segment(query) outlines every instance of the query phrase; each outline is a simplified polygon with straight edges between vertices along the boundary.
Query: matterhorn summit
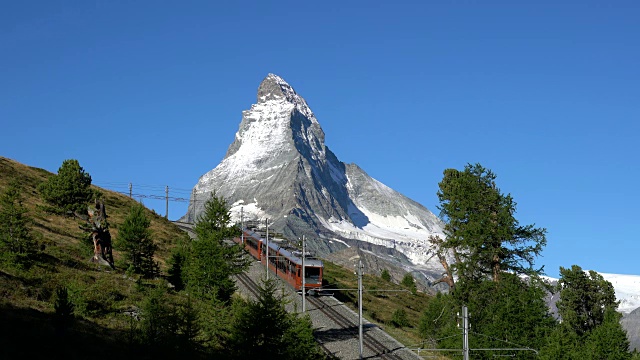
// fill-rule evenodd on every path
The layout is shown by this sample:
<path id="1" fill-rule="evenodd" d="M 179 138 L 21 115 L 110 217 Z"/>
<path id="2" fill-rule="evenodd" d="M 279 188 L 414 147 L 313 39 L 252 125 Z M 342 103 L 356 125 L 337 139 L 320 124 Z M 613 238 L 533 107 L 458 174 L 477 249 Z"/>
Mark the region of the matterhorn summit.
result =
<path id="1" fill-rule="evenodd" d="M 406 270 L 433 274 L 431 278 L 439 277 L 442 269 L 427 239 L 430 235 L 442 235 L 442 225 L 440 220 L 426 208 L 370 177 L 355 164 L 344 164 L 325 146 L 325 135 L 318 121 L 305 100 L 281 77 L 270 73 L 258 87 L 257 102 L 244 112 L 238 130 L 223 160 L 212 170 L 203 175 L 195 186 L 188 211 L 183 220 L 194 221 L 213 192 L 225 198 L 230 205 L 234 221 L 258 220 L 269 223 L 270 228 L 291 239 L 299 238 L 305 235 L 310 248 L 320 256 L 325 256 L 353 246 L 378 257 L 393 261 Z"/>

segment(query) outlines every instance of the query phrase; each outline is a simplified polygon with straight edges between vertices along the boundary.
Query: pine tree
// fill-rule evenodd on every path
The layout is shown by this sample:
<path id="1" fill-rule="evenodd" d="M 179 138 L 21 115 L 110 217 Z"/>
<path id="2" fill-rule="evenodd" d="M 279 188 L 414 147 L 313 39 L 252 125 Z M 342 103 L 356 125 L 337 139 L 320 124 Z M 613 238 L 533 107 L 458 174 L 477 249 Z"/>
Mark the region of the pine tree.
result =
<path id="1" fill-rule="evenodd" d="M 282 358 L 284 351 L 283 337 L 290 325 L 289 318 L 282 302 L 275 294 L 278 284 L 272 279 L 268 279 L 260 286 L 258 299 L 254 302 L 249 302 L 245 308 L 239 310 L 232 331 L 231 340 L 239 354 L 241 358 Z"/>
<path id="2" fill-rule="evenodd" d="M 191 296 L 188 295 L 187 299 L 181 305 L 178 310 L 177 315 L 176 322 L 178 334 L 178 346 L 181 353 L 188 356 L 195 353 L 198 345 L 197 338 L 200 331 L 200 327 L 198 322 L 200 315 L 193 303 Z"/>
<path id="3" fill-rule="evenodd" d="M 381 278 L 386 281 L 389 282 L 391 281 L 391 277 L 389 271 L 387 269 L 383 269 L 381 273 Z"/>
<path id="4" fill-rule="evenodd" d="M 225 199 L 213 192 L 205 204 L 203 212 L 197 218 L 194 229 L 198 237 L 206 237 L 207 234 L 214 234 L 222 239 L 236 235 L 239 231 L 231 222 L 231 217 L 228 205 Z"/>
<path id="5" fill-rule="evenodd" d="M 39 186 L 38 188 L 44 201 L 58 209 L 61 213 L 77 212 L 84 214 L 86 211 L 87 203 L 91 201 L 97 194 L 90 188 L 92 179 L 90 175 L 82 168 L 77 160 L 73 159 L 64 160 L 58 171 L 58 174 L 51 177 Z"/>
<path id="6" fill-rule="evenodd" d="M 456 262 L 452 266 L 456 271 L 459 278 L 479 280 L 489 277 L 498 282 L 503 272 L 534 275 L 542 272 L 542 268 L 533 269 L 534 258 L 539 255 L 546 243 L 546 228 L 536 228 L 532 225 L 521 226 L 515 218 L 516 204 L 510 194 L 503 195 L 495 183 L 496 175 L 479 164 L 474 165 L 466 164 L 464 171 L 449 169 L 445 170 L 443 179 L 439 184 L 438 196 L 440 203 L 438 207 L 444 220 L 446 237 L 440 246 L 453 252 Z"/>
<path id="7" fill-rule="evenodd" d="M 191 244 L 189 253 L 184 265 L 184 271 L 183 278 L 189 291 L 203 298 L 215 298 L 227 304 L 236 289 L 235 282 L 231 276 L 244 272 L 249 267 L 249 260 L 245 255 L 243 248 L 237 244 L 232 245 L 224 243 L 224 239 L 234 236 L 240 230 L 230 224 L 230 214 L 225 200 L 213 194 L 211 198 L 205 205 L 205 210 L 198 219 L 195 226 L 197 237 Z"/>
<path id="8" fill-rule="evenodd" d="M 32 235 L 29 227 L 31 220 L 27 215 L 27 210 L 23 205 L 18 183 L 13 181 L 0 196 L 0 252 L 7 261 L 21 266 L 30 264 L 37 251 L 37 244 Z"/>
<path id="9" fill-rule="evenodd" d="M 558 288 L 560 292 L 560 299 L 556 304 L 562 321 L 548 339 L 546 346 L 541 350 L 540 357 L 546 359 L 631 359 L 632 355 L 629 351 L 629 343 L 626 332 L 620 323 L 621 314 L 616 311 L 618 304 L 612 284 L 604 279 L 601 275 L 593 271 L 585 272 L 578 265 L 573 265 L 570 269 L 560 268 L 561 277 L 558 283 Z"/>
<path id="10" fill-rule="evenodd" d="M 544 340 L 554 329 L 555 321 L 550 314 L 545 299 L 546 294 L 543 282 L 538 277 L 525 280 L 514 274 L 504 273 L 499 282 L 485 280 L 480 283 L 472 282 L 460 282 L 453 295 L 457 300 L 459 305 L 466 304 L 468 308 L 473 331 L 482 335 L 470 337 L 470 345 L 475 348 L 497 348 L 514 347 L 513 344 L 534 349 L 540 349 L 544 344 Z M 520 354 L 526 358 L 534 353 Z M 492 353 L 488 353 L 484 356 L 492 357 Z"/>
<path id="11" fill-rule="evenodd" d="M 72 322 L 74 318 L 74 312 L 75 306 L 69 298 L 68 291 L 66 287 L 60 287 L 56 289 L 56 296 L 54 304 L 55 316 L 54 321 L 55 321 L 54 325 L 58 334 L 64 334 Z"/>
<path id="12" fill-rule="evenodd" d="M 417 288 L 413 277 L 410 273 L 406 273 L 403 278 L 401 282 L 402 285 L 410 289 L 410 291 L 414 294 L 417 292 Z"/>
<path id="13" fill-rule="evenodd" d="M 581 341 L 577 334 L 570 327 L 558 324 L 555 328 L 545 340 L 544 346 L 540 349 L 539 356 L 540 359 L 549 360 L 567 360 L 582 359 L 580 353 Z"/>
<path id="14" fill-rule="evenodd" d="M 545 344 L 545 340 L 554 329 L 555 323 L 544 300 L 546 294 L 542 283 L 537 279 L 524 281 L 514 274 L 505 273 L 499 283 L 488 279 L 479 282 L 475 281 L 460 281 L 452 294 L 439 295 L 431 301 L 421 318 L 419 327 L 421 335 L 433 342 L 438 339 L 438 348 L 459 348 L 461 340 L 458 314 L 463 304 L 468 307 L 471 328 L 473 332 L 469 339 L 472 348 L 494 348 L 527 347 L 533 349 L 539 349 Z M 473 357 L 488 358 L 501 354 L 483 351 Z M 531 358 L 532 352 L 522 353 L 518 357 Z"/>
<path id="15" fill-rule="evenodd" d="M 288 315 L 291 320 L 291 326 L 286 330 L 283 341 L 286 345 L 284 359 L 306 359 L 310 360 L 315 359 L 324 359 L 313 334 L 313 325 L 311 319 L 308 315 L 298 317 L 297 315 L 292 313 Z"/>
<path id="16" fill-rule="evenodd" d="M 319 359 L 320 355 L 317 345 L 313 337 L 313 329 L 309 317 L 298 318 L 296 314 L 288 314 L 285 309 L 285 300 L 276 296 L 277 283 L 274 279 L 264 280 L 259 289 L 259 295 L 256 301 L 250 302 L 244 307 L 239 308 L 231 333 L 231 343 L 236 352 L 236 356 L 240 359 L 256 359 L 260 358 L 289 360 L 300 359 Z"/>
<path id="17" fill-rule="evenodd" d="M 422 338 L 433 343 L 430 345 L 435 345 L 435 340 L 441 338 L 448 338 L 457 334 L 461 334 L 456 325 L 456 315 L 459 311 L 459 307 L 452 295 L 448 294 L 438 293 L 428 304 L 421 316 L 419 322 L 419 333 Z M 441 347 L 447 347 L 440 343 Z M 457 341 L 460 339 L 453 339 Z"/>
<path id="18" fill-rule="evenodd" d="M 582 359 L 597 359 L 620 360 L 631 359 L 631 354 L 629 351 L 629 343 L 626 331 L 621 327 L 620 320 L 623 316 L 612 307 L 607 307 L 604 313 L 604 317 L 602 323 L 592 330 L 584 343 Z"/>
<path id="19" fill-rule="evenodd" d="M 183 278 L 184 267 L 187 259 L 188 253 L 187 249 L 184 245 L 180 244 L 175 248 L 173 249 L 169 260 L 169 267 L 167 271 L 168 276 L 167 280 L 173 285 L 176 291 L 180 291 L 184 289 L 185 285 Z"/>
<path id="20" fill-rule="evenodd" d="M 166 295 L 166 289 L 162 287 L 158 287 L 147 292 L 141 306 L 142 312 L 142 317 L 140 326 L 141 336 L 144 345 L 146 345 L 148 353 L 154 358 L 174 358 L 180 350 L 181 341 L 179 333 L 180 324 L 182 319 L 176 306 L 169 299 Z"/>
<path id="21" fill-rule="evenodd" d="M 152 277 L 158 274 L 158 266 L 154 259 L 154 255 L 157 248 L 151 237 L 150 225 L 150 221 L 144 213 L 145 208 L 140 204 L 136 204 L 131 208 L 129 213 L 120 227 L 117 239 L 116 244 L 125 254 L 126 259 L 125 262 L 136 274 L 140 274 L 146 277 Z"/>
<path id="22" fill-rule="evenodd" d="M 560 299 L 556 304 L 563 323 L 567 325 L 575 331 L 580 336 L 584 335 L 603 323 L 607 308 L 611 307 L 615 310 L 618 305 L 615 296 L 615 291 L 611 283 L 605 280 L 601 275 L 594 271 L 584 272 L 579 265 L 574 265 L 569 269 L 561 267 L 560 270 L 561 277 L 558 283 L 558 288 L 560 292 Z"/>

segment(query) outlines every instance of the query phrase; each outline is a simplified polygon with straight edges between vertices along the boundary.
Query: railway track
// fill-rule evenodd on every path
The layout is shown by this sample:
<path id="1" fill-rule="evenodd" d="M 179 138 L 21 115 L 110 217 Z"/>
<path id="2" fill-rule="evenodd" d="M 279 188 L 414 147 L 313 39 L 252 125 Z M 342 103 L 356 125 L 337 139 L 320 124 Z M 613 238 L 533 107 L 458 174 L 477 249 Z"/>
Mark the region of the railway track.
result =
<path id="1" fill-rule="evenodd" d="M 353 334 L 353 336 L 358 337 L 359 333 L 358 324 L 339 312 L 332 306 L 327 306 L 320 298 L 307 297 L 307 301 L 326 316 L 337 324 L 344 331 Z M 390 349 L 384 344 L 375 338 L 370 334 L 363 330 L 363 348 L 369 349 L 373 354 L 366 357 L 367 358 L 375 358 L 397 360 L 402 360 L 402 357 L 392 352 L 399 349 Z"/>
<path id="2" fill-rule="evenodd" d="M 343 304 L 329 304 L 321 297 L 306 296 L 306 300 L 309 305 L 306 310 L 315 317 L 314 324 L 322 330 L 314 332 L 316 339 L 321 347 L 330 358 L 335 359 L 343 358 L 352 359 L 357 358 L 359 334 L 357 317 L 353 321 L 353 313 Z M 404 347 L 391 338 L 392 341 L 381 340 L 377 338 L 387 336 L 383 331 L 371 328 L 372 324 L 368 324 L 369 329 L 363 329 L 363 355 L 365 359 L 380 359 L 401 360 L 407 358 L 400 355 L 407 355 L 402 351 Z M 255 263 L 250 271 L 236 275 L 237 282 L 256 300 L 259 296 L 260 291 L 258 284 L 253 279 L 258 274 L 264 274 L 264 264 Z M 277 278 L 288 288 L 296 303 L 300 304 L 300 297 L 291 285 Z M 324 318 L 328 320 L 320 320 L 320 324 L 317 324 L 318 318 Z M 294 307 L 291 311 L 298 311 L 299 307 Z M 349 316 L 343 313 L 350 312 Z M 256 266 L 262 270 L 256 270 Z"/>
<path id="3" fill-rule="evenodd" d="M 307 295 L 306 300 L 314 308 L 337 325 L 338 329 L 332 329 L 332 333 L 339 333 L 343 338 L 346 334 L 350 338 L 358 340 L 358 324 L 337 310 L 334 306 L 325 304 L 321 298 L 315 298 Z M 363 347 L 368 354 L 367 359 L 380 359 L 401 360 L 403 358 L 393 352 L 400 348 L 390 349 L 377 339 L 372 336 L 368 331 L 363 331 Z M 236 276 L 237 281 L 256 299 L 259 295 L 258 285 L 247 273 L 242 273 Z M 317 338 L 318 342 L 325 352 L 332 357 L 337 358 L 327 347 L 322 338 Z"/>
<path id="4" fill-rule="evenodd" d="M 236 279 L 257 299 L 259 295 L 259 289 L 257 284 L 250 277 L 250 276 L 245 273 L 240 274 L 236 275 Z M 319 344 L 325 353 L 333 359 L 337 359 L 326 346 L 324 343 L 319 342 Z"/>
<path id="5" fill-rule="evenodd" d="M 237 275 L 236 274 L 236 279 L 241 283 L 242 283 L 247 290 L 255 297 L 253 298 L 258 298 L 259 296 L 259 290 L 257 285 L 246 273 L 242 273 Z"/>

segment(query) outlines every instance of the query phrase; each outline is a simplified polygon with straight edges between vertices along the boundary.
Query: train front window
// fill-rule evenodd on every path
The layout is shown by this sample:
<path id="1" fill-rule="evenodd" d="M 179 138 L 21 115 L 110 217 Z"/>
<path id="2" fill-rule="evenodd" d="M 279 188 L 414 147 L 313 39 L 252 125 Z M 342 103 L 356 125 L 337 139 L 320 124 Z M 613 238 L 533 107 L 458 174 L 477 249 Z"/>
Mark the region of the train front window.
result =
<path id="1" fill-rule="evenodd" d="M 306 267 L 305 265 L 305 281 L 309 283 L 318 283 L 320 280 L 320 271 L 321 269 L 317 267 Z"/>

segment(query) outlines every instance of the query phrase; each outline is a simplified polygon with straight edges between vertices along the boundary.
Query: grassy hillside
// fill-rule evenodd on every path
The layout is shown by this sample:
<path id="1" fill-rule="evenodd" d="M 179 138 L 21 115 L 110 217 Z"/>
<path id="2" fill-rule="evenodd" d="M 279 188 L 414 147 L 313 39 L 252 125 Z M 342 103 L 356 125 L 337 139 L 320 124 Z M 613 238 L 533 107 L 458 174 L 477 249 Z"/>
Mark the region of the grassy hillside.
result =
<path id="1" fill-rule="evenodd" d="M 88 262 L 93 254 L 93 246 L 79 226 L 79 219 L 51 214 L 41 209 L 43 204 L 37 191 L 37 185 L 54 175 L 42 169 L 27 166 L 0 156 L 0 193 L 4 190 L 13 179 L 19 179 L 24 206 L 28 209 L 28 217 L 32 219 L 31 231 L 38 241 L 41 251 L 32 267 L 25 270 L 0 263 L 0 358 L 13 358 L 17 355 L 64 354 L 73 358 L 98 357 L 109 357 L 121 353 L 131 355 L 122 339 L 126 338 L 126 331 L 131 328 L 130 317 L 123 315 L 126 310 L 136 307 L 141 300 L 141 292 L 135 290 L 138 285 L 135 280 L 126 276 L 120 266 L 123 255 L 114 249 L 115 271 Z M 171 249 L 177 241 L 185 236 L 176 226 L 151 211 L 147 211 L 154 240 L 158 246 L 155 258 L 159 263 L 162 272 L 166 274 L 166 263 Z M 78 320 L 65 338 L 66 345 L 62 346 L 53 329 L 54 299 L 55 289 L 61 286 L 67 287 L 76 306 L 75 313 Z M 111 235 L 114 240 L 118 238 L 118 225 L 122 224 L 131 206 L 135 204 L 135 200 L 114 192 L 99 189 L 103 196 L 109 222 Z M 95 352 L 96 348 L 110 349 L 106 352 Z"/>
<path id="2" fill-rule="evenodd" d="M 127 340 L 136 324 L 126 312 L 139 307 L 144 298 L 144 291 L 140 291 L 140 286 L 149 287 L 160 286 L 164 280 L 146 281 L 143 286 L 137 279 L 126 276 L 122 264 L 122 254 L 114 248 L 115 270 L 89 263 L 94 248 L 82 230 L 78 219 L 51 214 L 43 210 L 43 203 L 37 190 L 38 185 L 54 174 L 0 157 L 0 192 L 4 191 L 12 179 L 19 179 L 24 203 L 33 222 L 31 228 L 40 245 L 41 252 L 31 269 L 20 269 L 0 263 L 0 358 L 10 358 L 47 355 L 55 357 L 76 358 L 151 357 L 150 353 L 137 353 L 140 349 L 130 346 Z M 401 286 L 387 282 L 377 277 L 365 276 L 364 285 L 368 291 L 364 296 L 365 317 L 378 324 L 403 343 L 409 346 L 420 343 L 417 327 L 421 311 L 431 298 L 421 293 L 413 295 Z M 187 235 L 169 221 L 151 211 L 147 211 L 154 240 L 159 247 L 154 259 L 160 263 L 161 274 L 166 274 L 167 262 L 172 248 Z M 66 335 L 57 334 L 53 327 L 55 291 L 60 286 L 66 287 L 75 306 L 76 321 Z M 114 242 L 118 236 L 118 226 L 122 224 L 129 210 L 136 201 L 121 194 L 97 188 L 102 194 Z M 334 288 L 357 288 L 357 280 L 352 271 L 326 261 L 325 278 Z M 338 291 L 335 296 L 356 309 L 357 292 L 353 291 Z M 408 326 L 398 328 L 393 323 L 393 313 L 400 309 L 406 311 Z M 183 294 L 170 292 L 170 297 L 181 298 Z M 378 291 L 374 290 L 402 290 L 398 292 Z"/>

